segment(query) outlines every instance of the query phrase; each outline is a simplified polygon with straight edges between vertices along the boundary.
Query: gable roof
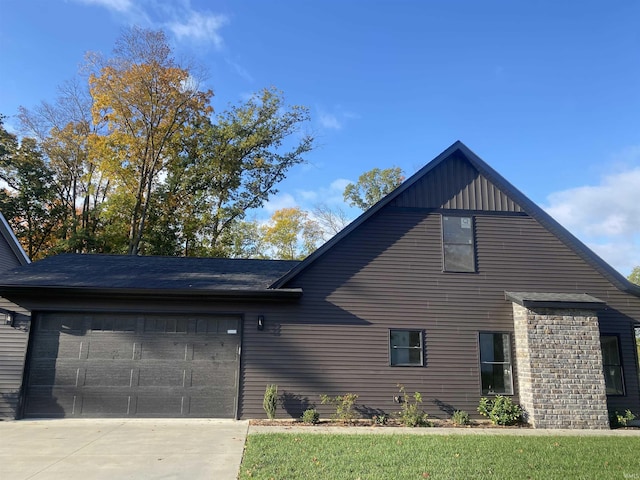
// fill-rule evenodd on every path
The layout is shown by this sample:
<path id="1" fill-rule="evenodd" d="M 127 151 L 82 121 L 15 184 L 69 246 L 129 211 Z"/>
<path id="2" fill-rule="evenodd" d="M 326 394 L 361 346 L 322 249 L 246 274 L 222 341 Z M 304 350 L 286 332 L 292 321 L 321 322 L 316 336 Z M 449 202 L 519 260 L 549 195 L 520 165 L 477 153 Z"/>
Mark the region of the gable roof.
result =
<path id="1" fill-rule="evenodd" d="M 14 255 L 16 259 L 21 265 L 25 265 L 30 263 L 30 260 L 23 248 L 19 242 L 12 229 L 3 215 L 0 211 L 0 233 L 11 250 Z"/>
<path id="2" fill-rule="evenodd" d="M 493 169 L 459 140 L 457 141 L 391 192 L 366 211 L 326 243 L 270 286 L 274 288 L 280 288 L 284 286 L 330 250 L 338 243 L 361 225 L 412 187 L 442 164 L 452 158 L 461 156 L 467 161 L 482 175 L 514 202 L 516 206 L 537 221 L 620 290 L 640 296 L 640 286 L 634 285 L 592 251 L 549 215 Z"/>
<path id="3" fill-rule="evenodd" d="M 2 277 L 2 291 L 38 288 L 84 291 L 110 291 L 126 293 L 144 293 L 199 294 L 213 295 L 225 293 L 240 296 L 255 295 L 282 296 L 288 292 L 294 296 L 299 295 L 302 291 L 297 289 L 282 290 L 280 294 L 268 289 L 269 285 L 300 262 L 294 261 L 180 257 L 110 255 L 95 254 L 64 254 L 43 259 L 25 266 L 10 270 Z"/>

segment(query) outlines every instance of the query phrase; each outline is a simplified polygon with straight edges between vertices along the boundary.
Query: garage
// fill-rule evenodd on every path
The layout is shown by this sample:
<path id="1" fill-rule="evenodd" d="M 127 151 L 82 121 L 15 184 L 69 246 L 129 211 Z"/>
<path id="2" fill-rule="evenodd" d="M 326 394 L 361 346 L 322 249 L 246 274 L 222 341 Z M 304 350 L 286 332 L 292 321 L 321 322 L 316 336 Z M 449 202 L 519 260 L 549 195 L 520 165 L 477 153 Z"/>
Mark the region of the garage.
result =
<path id="1" fill-rule="evenodd" d="M 237 409 L 241 327 L 241 316 L 203 315 L 49 312 L 37 314 L 33 325 L 27 374 L 23 416 L 31 418 L 72 417 L 198 417 L 235 418 Z"/>

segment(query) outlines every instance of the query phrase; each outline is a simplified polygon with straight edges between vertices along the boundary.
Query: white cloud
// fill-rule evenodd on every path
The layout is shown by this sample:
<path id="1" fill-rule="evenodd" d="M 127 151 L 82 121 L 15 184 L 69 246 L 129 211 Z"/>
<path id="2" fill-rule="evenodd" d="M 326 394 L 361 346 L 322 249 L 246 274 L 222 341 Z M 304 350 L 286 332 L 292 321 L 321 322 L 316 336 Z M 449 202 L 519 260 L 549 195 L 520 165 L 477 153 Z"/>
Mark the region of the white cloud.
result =
<path id="1" fill-rule="evenodd" d="M 75 0 L 81 3 L 91 5 L 100 6 L 116 12 L 124 13 L 132 10 L 134 6 L 132 0 Z"/>
<path id="2" fill-rule="evenodd" d="M 222 27 L 228 23 L 228 18 L 224 15 L 197 12 L 189 8 L 187 11 L 181 12 L 180 18 L 167 22 L 167 26 L 174 34 L 178 40 L 186 38 L 200 42 L 211 42 L 215 48 L 220 49 L 223 45 L 223 39 L 219 32 Z"/>
<path id="3" fill-rule="evenodd" d="M 319 116 L 319 120 L 320 124 L 323 128 L 330 129 L 334 129 L 338 130 L 342 128 L 342 124 L 335 115 L 326 113 L 321 113 Z"/>
<path id="4" fill-rule="evenodd" d="M 136 1 L 130 0 L 74 0 L 82 4 L 102 7 L 120 16 L 124 23 L 143 25 L 155 28 L 164 28 L 172 32 L 178 41 L 188 39 L 202 44 L 209 43 L 217 49 L 221 49 L 224 43 L 220 30 L 229 22 L 228 16 L 193 9 L 190 0 L 173 1 L 169 0 L 140 0 Z"/>
<path id="5" fill-rule="evenodd" d="M 635 265 L 640 265 L 640 166 L 604 176 L 599 185 L 578 187 L 554 193 L 548 196 L 548 203 L 545 210 L 624 275 L 628 274 Z M 636 151 L 640 158 L 640 148 Z"/>
<path id="6" fill-rule="evenodd" d="M 236 72 L 239 76 L 252 83 L 254 80 L 253 76 L 249 73 L 250 72 L 238 63 L 228 58 L 225 59 L 227 64 L 231 66 Z M 247 96 L 246 100 L 248 100 L 254 95 L 251 94 Z"/>
<path id="7" fill-rule="evenodd" d="M 339 105 L 334 107 L 332 112 L 327 111 L 321 107 L 317 107 L 318 113 L 317 117 L 321 127 L 326 129 L 341 130 L 347 122 L 354 119 L 360 118 L 359 115 L 352 112 L 346 111 Z"/>
<path id="8" fill-rule="evenodd" d="M 268 202 L 266 202 L 263 209 L 271 216 L 275 211 L 285 208 L 292 208 L 298 206 L 298 205 L 295 199 L 292 194 L 286 193 L 278 193 L 275 197 L 271 198 Z"/>

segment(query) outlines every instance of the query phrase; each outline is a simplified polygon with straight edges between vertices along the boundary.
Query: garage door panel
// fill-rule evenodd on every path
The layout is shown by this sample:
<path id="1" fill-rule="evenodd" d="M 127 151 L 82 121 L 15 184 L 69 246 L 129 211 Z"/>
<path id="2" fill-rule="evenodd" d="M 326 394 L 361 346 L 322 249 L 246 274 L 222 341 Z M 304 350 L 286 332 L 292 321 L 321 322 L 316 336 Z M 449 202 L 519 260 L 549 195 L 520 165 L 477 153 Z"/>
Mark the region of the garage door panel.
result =
<path id="1" fill-rule="evenodd" d="M 127 335 L 117 336 L 110 335 L 108 336 L 96 335 L 97 338 L 92 338 L 90 342 L 87 342 L 87 358 L 93 360 L 110 359 L 114 360 L 119 359 L 133 359 L 135 351 L 135 337 L 127 338 Z"/>
<path id="2" fill-rule="evenodd" d="M 198 342 L 193 344 L 193 360 L 196 361 L 231 362 L 235 362 L 237 357 L 238 337 L 235 335 L 230 335 L 222 338 L 216 337 L 216 340 L 209 342 Z"/>
<path id="3" fill-rule="evenodd" d="M 65 342 L 60 342 L 59 335 L 43 335 L 33 348 L 33 352 L 34 358 L 43 359 L 76 359 L 81 357 L 83 346 L 87 343 L 82 341 L 82 338 L 77 337 L 65 338 Z"/>
<path id="4" fill-rule="evenodd" d="M 191 416 L 204 416 L 202 417 L 212 416 L 212 412 L 216 412 L 216 414 L 222 417 L 232 417 L 234 414 L 235 406 L 231 403 L 227 403 L 221 404 L 220 401 L 210 396 L 191 396 L 189 404 L 189 412 Z"/>
<path id="5" fill-rule="evenodd" d="M 187 358 L 188 344 L 185 340 L 177 341 L 169 338 L 162 342 L 156 341 L 143 341 L 140 347 L 140 360 L 159 360 L 163 361 L 170 360 L 184 360 Z"/>
<path id="6" fill-rule="evenodd" d="M 92 386 L 115 387 L 130 387 L 133 370 L 128 364 L 124 365 L 103 364 L 101 365 L 88 365 L 85 370 L 83 386 L 94 387 Z"/>
<path id="7" fill-rule="evenodd" d="M 196 387 L 210 385 L 235 385 L 235 371 L 231 371 L 227 368 L 223 368 L 219 365 L 212 365 L 210 366 L 192 366 L 190 378 L 191 378 L 191 386 Z"/>
<path id="8" fill-rule="evenodd" d="M 79 371 L 79 367 L 65 366 L 61 361 L 56 365 L 49 364 L 32 366 L 29 381 L 30 385 L 35 386 L 52 386 L 56 385 L 61 386 L 76 386 Z"/>
<path id="9" fill-rule="evenodd" d="M 160 392 L 154 395 L 138 395 L 137 398 L 136 415 L 181 416 L 182 414 L 183 397 L 170 394 L 166 392 Z"/>
<path id="10" fill-rule="evenodd" d="M 129 415 L 130 397 L 127 395 L 120 395 L 110 394 L 103 392 L 99 392 L 91 393 L 87 392 L 82 395 L 79 404 L 79 414 L 90 416 L 125 416 Z"/>
<path id="11" fill-rule="evenodd" d="M 182 416 L 234 417 L 237 403 L 240 333 L 240 317 L 226 316 L 127 315 L 120 319 L 118 314 L 69 313 L 41 314 L 36 317 L 33 343 L 30 352 L 29 370 L 24 415 L 30 417 L 85 416 L 90 417 L 157 416 L 177 417 Z M 59 330 L 51 330 L 57 325 Z"/>
<path id="12" fill-rule="evenodd" d="M 140 367 L 138 385 L 142 387 L 160 386 L 161 387 L 183 387 L 185 378 L 185 369 L 181 367 L 151 366 Z"/>

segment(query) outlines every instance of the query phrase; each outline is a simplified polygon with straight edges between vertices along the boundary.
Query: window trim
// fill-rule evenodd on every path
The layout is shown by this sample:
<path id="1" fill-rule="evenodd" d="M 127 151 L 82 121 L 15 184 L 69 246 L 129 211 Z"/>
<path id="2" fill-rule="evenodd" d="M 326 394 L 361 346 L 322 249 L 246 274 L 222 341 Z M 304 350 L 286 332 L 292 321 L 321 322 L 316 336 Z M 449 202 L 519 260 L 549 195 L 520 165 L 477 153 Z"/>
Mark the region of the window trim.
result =
<path id="1" fill-rule="evenodd" d="M 513 349 L 514 345 L 512 337 L 512 332 L 506 331 L 484 331 L 478 331 L 477 341 L 478 339 L 478 357 L 480 396 L 495 396 L 499 395 L 506 396 L 515 396 L 514 371 L 514 353 Z M 508 364 L 510 369 L 510 381 L 511 393 L 499 392 L 490 392 L 484 393 L 482 381 L 482 349 L 481 336 L 482 334 L 501 335 L 507 335 L 509 342 L 509 362 L 483 362 L 486 364 L 502 364 L 504 365 Z"/>
<path id="2" fill-rule="evenodd" d="M 607 366 L 616 366 L 619 368 L 621 385 L 622 387 L 622 393 L 606 393 L 607 397 L 623 397 L 627 395 L 626 391 L 626 387 L 624 375 L 624 365 L 622 352 L 621 348 L 620 335 L 617 333 L 600 333 L 600 338 L 602 361 L 603 373 L 605 384 L 605 392 L 606 390 L 606 375 L 604 375 L 605 364 L 604 361 L 604 357 L 602 354 L 602 337 L 611 337 L 616 339 L 617 350 L 618 356 L 618 364 L 607 364 Z"/>
<path id="3" fill-rule="evenodd" d="M 388 365 L 392 367 L 424 367 L 425 363 L 425 333 L 423 329 L 413 328 L 390 328 L 388 331 Z M 420 337 L 420 346 L 418 347 L 420 351 L 420 363 L 393 363 L 392 358 L 393 358 L 392 353 L 394 349 L 392 342 L 392 332 L 418 332 Z M 418 349 L 415 347 L 400 347 L 408 350 L 413 349 Z M 396 350 L 399 347 L 395 347 Z"/>
<path id="4" fill-rule="evenodd" d="M 442 271 L 450 273 L 477 273 L 478 269 L 477 264 L 476 246 L 475 215 L 468 215 L 441 213 L 441 243 L 442 265 Z M 471 244 L 472 264 L 472 268 L 468 270 L 457 270 L 447 269 L 446 254 L 446 245 L 468 245 L 470 244 L 465 244 L 449 242 L 445 242 L 445 218 L 469 218 L 471 225 Z"/>

